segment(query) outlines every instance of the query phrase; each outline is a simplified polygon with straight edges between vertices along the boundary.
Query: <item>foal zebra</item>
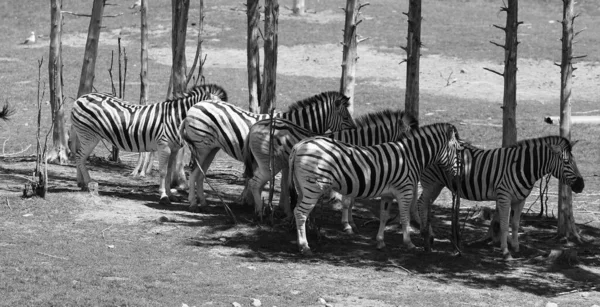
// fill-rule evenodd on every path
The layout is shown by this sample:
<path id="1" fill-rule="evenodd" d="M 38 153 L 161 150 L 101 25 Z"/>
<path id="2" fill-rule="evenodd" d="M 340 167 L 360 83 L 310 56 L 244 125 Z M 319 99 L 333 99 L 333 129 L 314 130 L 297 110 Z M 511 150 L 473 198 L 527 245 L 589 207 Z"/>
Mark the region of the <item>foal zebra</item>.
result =
<path id="1" fill-rule="evenodd" d="M 409 131 L 398 141 L 372 146 L 354 146 L 322 136 L 305 139 L 294 146 L 289 158 L 290 172 L 290 191 L 293 202 L 297 191 L 298 199 L 294 213 L 296 221 L 299 248 L 302 254 L 311 254 L 306 237 L 305 224 L 308 215 L 322 195 L 332 190 L 351 197 L 371 198 L 382 195 L 386 196 L 393 195 L 399 203 L 404 234 L 403 241 L 410 249 L 414 248 L 407 231 L 409 219 L 409 204 L 416 199 L 416 188 L 422 172 L 430 164 L 439 164 L 454 175 L 458 174 L 460 145 L 456 128 L 449 123 L 438 123 Z"/>
<path id="2" fill-rule="evenodd" d="M 207 205 L 203 187 L 204 175 L 218 151 L 222 149 L 229 155 L 239 161 L 243 161 L 243 147 L 251 126 L 258 121 L 269 118 L 269 114 L 257 114 L 249 112 L 228 103 L 209 101 L 205 101 L 195 105 L 190 111 L 180 128 L 180 134 L 182 138 L 189 146 L 196 163 L 202 168 L 196 167 L 190 175 L 189 180 L 190 190 L 189 194 L 190 210 L 195 211 L 199 210 L 196 198 L 196 194 L 202 206 Z M 286 113 L 275 113 L 275 117 L 281 117 L 318 134 L 322 134 L 328 131 L 335 131 L 354 126 L 353 120 L 347 108 L 349 98 L 338 92 L 330 91 L 324 92 L 292 104 Z"/>
<path id="3" fill-rule="evenodd" d="M 160 174 L 159 191 L 161 204 L 170 204 L 170 181 L 176 155 L 181 146 L 177 129 L 190 108 L 196 103 L 206 99 L 216 98 L 226 101 L 227 95 L 224 89 L 217 85 L 208 84 L 195 87 L 181 97 L 149 105 L 136 105 L 130 104 L 112 95 L 103 93 L 90 93 L 82 96 L 76 100 L 71 114 L 72 128 L 79 138 L 81 145 L 76 153 L 77 177 L 78 185 L 85 190 L 91 179 L 88 170 L 85 165 L 86 160 L 101 139 L 105 139 L 115 146 L 125 151 L 138 152 L 159 151 L 159 164 Z"/>
<path id="4" fill-rule="evenodd" d="M 500 238 L 502 253 L 505 259 L 511 259 L 507 246 L 508 227 L 511 208 L 514 212 L 511 224 L 512 234 L 511 245 L 515 252 L 519 252 L 518 231 L 521 214 L 525 200 L 532 190 L 535 182 L 547 174 L 551 174 L 572 189 L 576 193 L 580 193 L 584 187 L 584 181 L 578 169 L 572 153 L 572 147 L 575 143 L 570 143 L 567 139 L 559 136 L 549 136 L 538 138 L 523 140 L 511 147 L 490 149 L 481 149 L 469 144 L 463 144 L 464 173 L 462 177 L 460 197 L 470 200 L 479 201 L 489 201 L 496 200 L 496 205 L 500 219 Z M 456 192 L 456 188 L 453 183 L 453 179 L 435 164 L 424 170 L 421 180 L 423 191 L 417 202 L 422 226 L 426 225 L 431 205 L 439 195 L 443 187 L 448 187 L 451 191 Z M 378 237 L 383 242 L 384 217 L 390 214 L 383 212 Z M 429 235 L 426 230 L 423 234 L 425 238 L 426 250 L 429 250 Z"/>
<path id="5" fill-rule="evenodd" d="M 401 111 L 386 110 L 367 114 L 355 119 L 356 128 L 340 130 L 326 136 L 347 143 L 360 146 L 369 146 L 399 140 L 405 132 L 418 127 L 418 121 L 408 114 Z M 271 120 L 267 119 L 258 122 L 251 127 L 244 148 L 245 177 L 250 178 L 248 183 L 250 191 L 253 195 L 256 214 L 262 214 L 261 192 L 264 185 L 271 178 L 269 149 L 270 141 Z M 273 124 L 273 142 L 274 164 L 273 175 L 282 170 L 281 185 L 281 191 L 279 207 L 283 209 L 288 217 L 292 216 L 289 202 L 288 187 L 288 159 L 293 146 L 303 139 L 317 135 L 315 133 L 296 125 L 289 121 L 282 119 L 274 119 Z M 351 232 L 355 228 L 351 212 L 354 200 L 345 198 L 341 201 L 344 205 L 342 217 L 342 223 L 345 231 Z M 259 166 L 253 170 L 254 162 Z"/>

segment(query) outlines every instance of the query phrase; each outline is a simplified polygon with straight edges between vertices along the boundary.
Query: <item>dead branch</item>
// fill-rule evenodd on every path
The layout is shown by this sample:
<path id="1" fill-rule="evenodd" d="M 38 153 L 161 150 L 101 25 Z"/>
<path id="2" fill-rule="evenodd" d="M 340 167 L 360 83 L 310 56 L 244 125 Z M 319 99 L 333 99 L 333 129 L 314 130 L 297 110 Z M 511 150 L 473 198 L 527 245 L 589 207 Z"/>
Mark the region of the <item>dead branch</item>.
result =
<path id="1" fill-rule="evenodd" d="M 482 69 L 489 71 L 498 75 L 502 77 L 504 77 L 504 74 L 491 69 L 489 68 L 485 68 L 485 67 Z"/>
<path id="2" fill-rule="evenodd" d="M 38 254 L 49 257 L 57 259 L 66 260 L 64 261 L 68 260 L 67 258 L 59 257 L 60 256 L 55 256 L 53 255 L 40 252 L 35 252 Z"/>
<path id="3" fill-rule="evenodd" d="M 77 13 L 69 11 L 60 11 L 64 14 L 67 14 L 76 16 L 81 17 L 92 17 L 92 15 L 91 14 Z M 117 13 L 119 14 L 109 15 L 102 15 L 102 17 L 112 18 L 121 16 L 124 13 Z"/>
<path id="4" fill-rule="evenodd" d="M 506 49 L 506 46 L 492 41 L 489 41 L 490 43 L 496 46 L 500 47 L 504 49 Z"/>
<path id="5" fill-rule="evenodd" d="M 6 157 L 16 155 L 18 155 L 25 152 L 29 150 L 29 148 L 33 145 L 29 144 L 27 147 L 22 150 L 18 152 L 8 153 L 4 153 L 4 145 L 3 147 L 2 154 L 0 154 L 0 157 Z"/>
<path id="6" fill-rule="evenodd" d="M 6 204 L 10 210 L 12 210 L 12 206 L 11 208 L 10 203 L 8 197 L 5 197 L 6 203 Z"/>

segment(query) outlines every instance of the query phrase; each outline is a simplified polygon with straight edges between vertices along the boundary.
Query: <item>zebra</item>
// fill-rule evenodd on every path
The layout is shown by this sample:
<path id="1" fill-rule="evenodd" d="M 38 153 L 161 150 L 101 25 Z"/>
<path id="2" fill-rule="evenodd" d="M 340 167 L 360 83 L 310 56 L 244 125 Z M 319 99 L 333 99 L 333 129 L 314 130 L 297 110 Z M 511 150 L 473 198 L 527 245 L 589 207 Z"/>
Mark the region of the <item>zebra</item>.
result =
<path id="1" fill-rule="evenodd" d="M 214 99 L 227 100 L 227 94 L 223 88 L 214 84 L 207 84 L 195 87 L 180 97 L 162 102 L 149 105 L 136 105 L 130 104 L 110 94 L 102 93 L 91 93 L 83 95 L 75 101 L 71 114 L 72 128 L 79 138 L 81 145 L 76 151 L 77 181 L 79 186 L 85 191 L 91 179 L 85 162 L 100 140 L 104 139 L 124 151 L 138 152 L 159 151 L 159 159 L 160 179 L 159 183 L 160 205 L 170 205 L 170 181 L 175 158 L 178 151 L 181 147 L 178 132 L 178 127 L 187 114 L 189 108 L 198 102 L 207 99 Z"/>
<path id="2" fill-rule="evenodd" d="M 243 146 L 251 126 L 256 122 L 271 117 L 267 114 L 257 114 L 249 112 L 228 103 L 220 102 L 206 101 L 197 104 L 191 109 L 180 127 L 180 135 L 190 148 L 196 164 L 200 166 L 195 168 L 189 176 L 189 199 L 191 211 L 198 211 L 197 196 L 201 206 L 205 206 L 207 202 L 204 194 L 203 183 L 205 174 L 217 152 L 222 149 L 229 155 L 239 161 L 243 161 Z M 292 104 L 287 112 L 274 114 L 274 116 L 289 120 L 317 134 L 354 127 L 354 122 L 347 108 L 349 104 L 349 98 L 336 91 L 328 91 L 310 97 Z"/>
<path id="3" fill-rule="evenodd" d="M 311 254 L 306 237 L 305 224 L 308 215 L 317 202 L 320 196 L 332 190 L 348 196 L 370 198 L 382 195 L 395 197 L 399 204 L 404 234 L 403 242 L 410 249 L 415 249 L 407 232 L 409 203 L 416 200 L 416 188 L 423 169 L 432 164 L 438 164 L 455 175 L 459 172 L 459 153 L 461 149 L 457 129 L 449 123 L 437 123 L 406 132 L 401 140 L 373 146 L 353 146 L 327 137 L 319 136 L 303 140 L 294 146 L 289 158 L 290 176 L 289 183 L 292 202 L 297 204 L 294 210 L 298 239 L 298 246 L 302 254 Z"/>
<path id="4" fill-rule="evenodd" d="M 578 169 L 571 149 L 575 144 L 560 136 L 547 136 L 545 137 L 522 140 L 510 147 L 490 149 L 481 149 L 467 143 L 463 144 L 464 173 L 461 177 L 461 185 L 460 198 L 476 201 L 496 201 L 496 206 L 500 219 L 500 237 L 502 256 L 509 261 L 512 257 L 507 247 L 508 227 L 511 209 L 515 213 L 512 217 L 511 228 L 512 232 L 511 245 L 515 252 L 519 252 L 518 231 L 520 217 L 526 198 L 531 192 L 536 181 L 547 174 L 551 174 L 570 187 L 576 193 L 580 193 L 584 187 L 584 181 Z M 422 192 L 417 202 L 418 211 L 421 218 L 421 225 L 427 225 L 431 205 L 439 195 L 443 187 L 448 187 L 452 192 L 456 192 L 457 188 L 452 182 L 452 178 L 435 164 L 424 170 L 421 178 Z M 379 229 L 377 237 L 378 245 L 383 242 L 383 232 L 388 214 L 382 210 Z M 430 240 L 428 231 L 422 231 L 425 240 L 425 250 L 430 251 Z"/>
<path id="5" fill-rule="evenodd" d="M 355 128 L 340 130 L 326 136 L 350 144 L 362 146 L 376 145 L 381 143 L 399 140 L 405 132 L 418 127 L 418 121 L 410 115 L 400 110 L 391 111 L 390 109 L 367 114 L 355 119 Z M 266 182 L 270 180 L 271 175 L 269 150 L 270 144 L 271 120 L 267 119 L 258 122 L 251 127 L 244 148 L 245 177 L 250 178 L 248 183 L 250 191 L 254 197 L 255 212 L 260 215 L 262 211 L 261 191 Z M 274 164 L 273 175 L 282 171 L 279 207 L 284 209 L 287 216 L 291 218 L 292 214 L 289 203 L 288 188 L 288 160 L 292 147 L 301 140 L 317 134 L 284 119 L 275 119 L 273 123 L 273 140 Z M 353 222 L 351 212 L 354 200 L 343 198 L 342 222 L 343 230 L 350 233 L 357 228 Z M 259 166 L 255 169 L 253 167 L 255 163 Z"/>

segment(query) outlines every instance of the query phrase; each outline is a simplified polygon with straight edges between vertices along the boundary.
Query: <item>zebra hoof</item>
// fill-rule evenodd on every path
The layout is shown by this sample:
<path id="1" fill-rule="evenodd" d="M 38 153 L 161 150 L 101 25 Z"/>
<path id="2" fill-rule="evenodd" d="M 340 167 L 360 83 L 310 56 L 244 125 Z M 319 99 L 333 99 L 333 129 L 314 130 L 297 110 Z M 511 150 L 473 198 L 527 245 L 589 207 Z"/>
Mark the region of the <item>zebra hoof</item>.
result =
<path id="1" fill-rule="evenodd" d="M 312 256 L 313 254 L 309 247 L 301 247 L 300 249 L 300 253 L 304 256 Z"/>
<path id="2" fill-rule="evenodd" d="M 351 226 L 347 225 L 349 226 L 344 227 L 344 229 L 342 230 L 345 234 L 350 235 L 354 235 L 354 232 Z"/>
<path id="3" fill-rule="evenodd" d="M 376 247 L 379 250 L 383 250 L 386 246 L 384 242 L 382 241 L 378 241 Z"/>
<path id="4" fill-rule="evenodd" d="M 159 202 L 159 205 L 164 206 L 169 206 L 171 205 L 171 201 L 170 201 L 169 197 L 162 197 Z"/>
<path id="5" fill-rule="evenodd" d="M 515 260 L 510 253 L 506 253 L 504 254 L 503 255 L 503 261 L 506 262 L 510 262 Z"/>

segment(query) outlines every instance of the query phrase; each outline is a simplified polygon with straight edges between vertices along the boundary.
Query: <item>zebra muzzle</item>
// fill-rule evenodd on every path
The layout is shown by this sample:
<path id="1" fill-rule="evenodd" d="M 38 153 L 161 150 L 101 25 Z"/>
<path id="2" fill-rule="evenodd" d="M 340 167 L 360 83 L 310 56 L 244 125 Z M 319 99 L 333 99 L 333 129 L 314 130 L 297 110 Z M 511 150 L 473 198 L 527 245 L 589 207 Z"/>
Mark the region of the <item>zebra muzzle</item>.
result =
<path id="1" fill-rule="evenodd" d="M 581 177 L 577 177 L 577 179 L 571 184 L 571 188 L 573 192 L 578 193 L 582 192 L 584 188 L 585 184 L 583 178 Z"/>

